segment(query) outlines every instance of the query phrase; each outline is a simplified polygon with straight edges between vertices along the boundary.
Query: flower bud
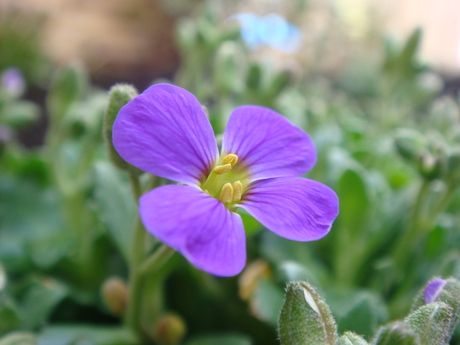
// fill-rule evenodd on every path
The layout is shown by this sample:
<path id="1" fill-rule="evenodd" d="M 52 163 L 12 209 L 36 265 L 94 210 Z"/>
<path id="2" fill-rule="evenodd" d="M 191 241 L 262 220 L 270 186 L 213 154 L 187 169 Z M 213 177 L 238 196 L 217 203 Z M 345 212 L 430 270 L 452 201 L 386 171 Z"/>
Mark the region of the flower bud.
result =
<path id="1" fill-rule="evenodd" d="M 121 317 L 124 313 L 126 309 L 128 303 L 129 293 L 128 287 L 124 281 L 117 277 L 112 277 L 105 281 L 102 287 L 101 291 L 104 302 L 110 312 L 115 316 Z"/>
<path id="2" fill-rule="evenodd" d="M 316 290 L 306 282 L 299 281 L 289 283 L 287 287 L 286 298 L 282 308 L 279 323 L 279 336 L 282 345 L 289 345 L 293 344 L 300 345 L 334 345 L 338 342 L 337 327 L 328 306 L 319 296 Z"/>
<path id="3" fill-rule="evenodd" d="M 0 339 L 0 345 L 36 345 L 37 341 L 35 335 L 31 333 L 21 332 L 15 332 L 7 335 L 1 338 Z"/>
<path id="4" fill-rule="evenodd" d="M 445 279 L 435 278 L 429 282 L 425 288 L 420 292 L 414 302 L 412 309 L 413 311 L 423 306 L 423 305 L 435 302 L 443 302 L 448 305 L 451 309 L 453 317 L 450 326 L 450 332 L 452 332 L 456 326 L 460 316 L 460 282 L 453 278 Z"/>
<path id="5" fill-rule="evenodd" d="M 125 84 L 117 84 L 113 86 L 109 92 L 109 96 L 107 110 L 104 118 L 103 133 L 109 157 L 113 164 L 115 164 L 119 169 L 126 170 L 138 176 L 142 171 L 128 163 L 121 157 L 113 146 L 112 137 L 112 132 L 113 124 L 121 108 L 138 95 L 137 91 L 133 86 Z"/>
<path id="6" fill-rule="evenodd" d="M 422 153 L 427 147 L 427 143 L 425 137 L 419 132 L 415 130 L 411 129 L 402 128 L 397 131 L 395 138 L 395 146 L 399 154 L 405 159 L 414 163 L 416 160 Z"/>
<path id="7" fill-rule="evenodd" d="M 372 345 L 423 345 L 420 343 L 416 334 L 406 323 L 399 321 L 384 326 L 380 329 L 372 342 Z"/>
<path id="8" fill-rule="evenodd" d="M 182 318 L 177 315 L 172 313 L 168 313 L 160 318 L 155 325 L 154 336 L 155 334 L 155 340 L 161 345 L 174 345 L 179 344 L 185 335 L 186 331 L 186 326 Z"/>
<path id="9" fill-rule="evenodd" d="M 368 343 L 360 336 L 352 332 L 345 332 L 339 339 L 338 345 L 368 345 Z"/>
<path id="10" fill-rule="evenodd" d="M 452 324 L 454 321 L 454 316 L 450 307 L 446 304 L 442 302 L 433 302 L 421 307 L 416 310 L 405 319 L 405 321 L 417 335 L 421 344 L 440 345 L 444 345 L 448 343 L 452 332 Z"/>
<path id="11" fill-rule="evenodd" d="M 433 180 L 438 178 L 442 175 L 445 170 L 445 165 L 446 163 L 444 157 L 441 155 L 435 155 L 425 150 L 419 157 L 418 164 L 418 170 L 421 175 L 425 178 L 429 180 Z"/>

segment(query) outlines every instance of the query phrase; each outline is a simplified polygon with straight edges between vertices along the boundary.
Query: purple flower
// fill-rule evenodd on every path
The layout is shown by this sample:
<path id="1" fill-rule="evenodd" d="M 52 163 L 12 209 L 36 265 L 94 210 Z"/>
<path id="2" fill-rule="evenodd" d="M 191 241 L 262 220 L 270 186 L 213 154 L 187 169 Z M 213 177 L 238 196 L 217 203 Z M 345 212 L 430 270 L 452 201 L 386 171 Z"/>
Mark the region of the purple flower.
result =
<path id="1" fill-rule="evenodd" d="M 6 93 L 13 97 L 19 97 L 24 93 L 25 89 L 25 84 L 23 75 L 21 71 L 17 68 L 11 67 L 4 71 L 1 78 L 1 84 L 2 88 L 6 91 Z"/>
<path id="2" fill-rule="evenodd" d="M 326 235 L 338 213 L 338 200 L 336 194 L 327 186 L 309 179 L 297 177 L 312 168 L 316 160 L 315 148 L 309 136 L 273 110 L 257 106 L 240 106 L 232 112 L 225 132 L 220 156 L 212 128 L 198 100 L 188 91 L 172 85 L 159 84 L 151 87 L 123 107 L 117 117 L 113 127 L 113 143 L 120 156 L 131 164 L 149 173 L 179 182 L 181 185 L 169 185 L 156 188 L 141 197 L 139 203 L 140 216 L 147 230 L 163 242 L 178 251 L 199 269 L 218 276 L 230 276 L 238 274 L 243 269 L 246 259 L 245 234 L 241 218 L 234 210 L 239 207 L 246 210 L 268 229 L 280 236 L 297 241 L 307 241 L 316 240 Z"/>
<path id="3" fill-rule="evenodd" d="M 424 291 L 424 298 L 425 304 L 428 304 L 434 302 L 437 298 L 439 294 L 442 290 L 447 281 L 437 278 L 432 280 L 427 284 L 427 285 Z"/>

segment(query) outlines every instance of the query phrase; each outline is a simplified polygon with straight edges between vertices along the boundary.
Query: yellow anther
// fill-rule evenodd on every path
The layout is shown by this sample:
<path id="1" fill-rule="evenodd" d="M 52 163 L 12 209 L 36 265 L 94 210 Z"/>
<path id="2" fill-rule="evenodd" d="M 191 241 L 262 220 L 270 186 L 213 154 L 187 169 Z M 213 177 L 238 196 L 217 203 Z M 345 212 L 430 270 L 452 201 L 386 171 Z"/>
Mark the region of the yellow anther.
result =
<path id="1" fill-rule="evenodd" d="M 222 188 L 219 199 L 222 203 L 227 204 L 231 203 L 233 199 L 233 188 L 231 184 L 232 183 L 225 183 Z"/>
<path id="2" fill-rule="evenodd" d="M 219 175 L 228 172 L 230 170 L 232 165 L 229 162 L 228 164 L 220 165 L 216 166 L 213 170 L 214 173 Z"/>
<path id="3" fill-rule="evenodd" d="M 242 196 L 243 188 L 243 186 L 241 182 L 239 181 L 237 181 L 233 183 L 233 197 L 232 201 L 235 202 L 240 201 Z"/>
<path id="4" fill-rule="evenodd" d="M 223 163 L 225 164 L 230 163 L 231 165 L 235 165 L 238 161 L 238 156 L 235 154 L 227 154 L 223 159 Z"/>

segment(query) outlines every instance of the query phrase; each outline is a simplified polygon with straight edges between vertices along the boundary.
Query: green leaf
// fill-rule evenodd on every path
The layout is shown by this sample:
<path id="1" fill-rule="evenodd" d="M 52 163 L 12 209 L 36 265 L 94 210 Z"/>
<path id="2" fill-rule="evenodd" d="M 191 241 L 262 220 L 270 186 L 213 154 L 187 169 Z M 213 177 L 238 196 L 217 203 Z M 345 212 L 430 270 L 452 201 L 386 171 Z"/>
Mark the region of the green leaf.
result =
<path id="1" fill-rule="evenodd" d="M 136 206 L 132 196 L 125 176 L 109 163 L 100 161 L 96 163 L 96 180 L 95 195 L 97 205 L 102 222 L 107 226 L 114 241 L 124 258 L 128 261 L 130 253 L 131 247 L 132 228 L 134 223 L 136 212 Z"/>
<path id="2" fill-rule="evenodd" d="M 262 277 L 258 282 L 255 290 L 250 299 L 251 312 L 258 318 L 276 327 L 280 311 L 284 301 L 284 294 L 281 288 L 280 288 L 274 283 Z"/>
<path id="3" fill-rule="evenodd" d="M 35 335 L 31 333 L 21 332 L 15 332 L 7 335 L 1 338 L 0 339 L 0 345 L 36 345 L 36 337 Z"/>
<path id="4" fill-rule="evenodd" d="M 227 335 L 213 335 L 203 336 L 197 337 L 187 342 L 185 345 L 217 345 L 215 344 L 222 345 L 251 345 L 252 343 L 249 337 L 244 335 L 229 334 Z"/>
<path id="5" fill-rule="evenodd" d="M 77 344 L 94 345 L 138 345 L 139 343 L 132 333 L 126 329 L 115 327 L 101 327 L 91 326 L 55 326 L 46 328 L 38 336 L 37 345 L 73 345 Z"/>
<path id="6" fill-rule="evenodd" d="M 20 323 L 20 319 L 19 312 L 14 302 L 6 293 L 2 292 L 0 295 L 0 335 L 5 334 L 17 328 Z"/>
<path id="7" fill-rule="evenodd" d="M 377 304 L 372 295 L 364 293 L 354 296 L 352 304 L 348 306 L 342 305 L 345 311 L 344 315 L 338 318 L 338 324 L 339 332 L 343 332 L 350 330 L 358 334 L 369 336 L 371 336 L 377 326 L 378 317 L 376 309 L 377 308 Z"/>
<path id="8" fill-rule="evenodd" d="M 11 271 L 22 271 L 28 268 L 31 258 L 38 258 L 37 265 L 45 264 L 48 268 L 68 253 L 68 236 L 62 231 L 63 227 L 60 200 L 55 190 L 43 187 L 38 182 L 28 178 L 21 178 L 4 175 L 0 177 L 0 259 Z M 62 241 L 55 241 L 58 236 Z M 52 242 L 53 248 L 49 248 Z"/>
<path id="9" fill-rule="evenodd" d="M 33 329 L 45 323 L 55 308 L 67 295 L 67 288 L 57 281 L 50 279 L 47 280 L 34 282 L 27 290 L 20 304 L 22 323 L 22 327 L 26 329 Z"/>
<path id="10" fill-rule="evenodd" d="M 2 113 L 0 118 L 1 122 L 8 125 L 12 127 L 19 127 L 23 126 L 28 125 L 38 120 L 40 111 L 37 105 L 31 102 L 25 101 L 20 101 L 7 106 L 2 109 Z"/>
<path id="11" fill-rule="evenodd" d="M 340 201 L 340 212 L 339 217 L 340 221 L 343 226 L 351 236 L 360 235 L 368 216 L 368 211 L 370 202 L 365 182 L 361 175 L 355 169 L 348 169 L 343 174 L 338 182 L 338 187 L 336 191 Z"/>

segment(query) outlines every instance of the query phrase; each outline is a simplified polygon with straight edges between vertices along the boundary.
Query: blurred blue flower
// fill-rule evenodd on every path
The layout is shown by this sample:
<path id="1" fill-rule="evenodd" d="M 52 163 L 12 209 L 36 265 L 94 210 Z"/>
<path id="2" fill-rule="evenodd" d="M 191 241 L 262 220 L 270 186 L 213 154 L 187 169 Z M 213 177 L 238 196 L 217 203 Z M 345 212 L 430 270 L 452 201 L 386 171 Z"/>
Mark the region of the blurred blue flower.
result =
<path id="1" fill-rule="evenodd" d="M 254 14 L 246 13 L 242 13 L 231 16 L 230 19 L 235 19 L 239 21 L 241 25 L 241 35 L 243 39 L 252 49 L 256 49 L 266 45 L 273 47 L 287 53 L 291 53 L 295 51 L 299 48 L 301 41 L 301 32 L 299 28 L 293 24 L 287 22 L 284 18 L 277 14 L 270 14 L 262 17 Z"/>
<path id="2" fill-rule="evenodd" d="M 12 67 L 5 70 L 2 75 L 1 80 L 1 88 L 10 96 L 15 98 L 20 96 L 24 93 L 25 89 L 25 83 L 23 75 L 20 69 Z"/>

